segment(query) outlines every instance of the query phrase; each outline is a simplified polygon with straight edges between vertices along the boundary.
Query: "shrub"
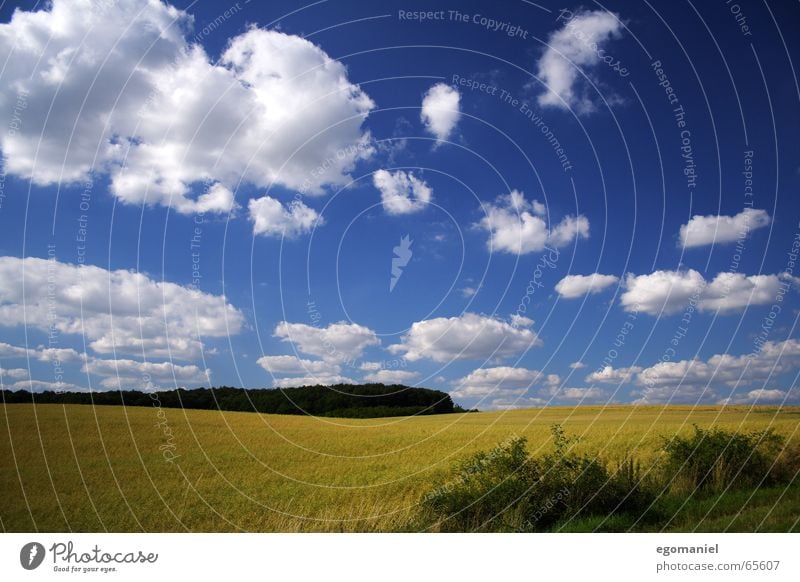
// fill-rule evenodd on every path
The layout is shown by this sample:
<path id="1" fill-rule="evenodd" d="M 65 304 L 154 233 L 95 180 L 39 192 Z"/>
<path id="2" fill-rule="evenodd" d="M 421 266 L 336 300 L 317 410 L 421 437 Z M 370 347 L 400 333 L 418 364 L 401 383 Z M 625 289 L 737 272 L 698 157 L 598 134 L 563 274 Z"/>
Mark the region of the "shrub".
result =
<path id="1" fill-rule="evenodd" d="M 677 435 L 666 441 L 663 448 L 666 454 L 665 467 L 666 477 L 670 480 L 672 489 L 679 492 L 718 492 L 728 488 L 740 488 L 771 484 L 780 479 L 775 470 L 778 457 L 781 452 L 784 440 L 771 429 L 765 431 L 744 433 L 731 432 L 716 428 L 703 429 L 694 424 L 694 434 L 684 437 Z"/>
<path id="2" fill-rule="evenodd" d="M 599 459 L 573 452 L 571 446 L 575 441 L 566 437 L 562 428 L 557 425 L 552 428 L 554 440 L 554 451 L 535 459 L 527 453 L 527 440 L 522 437 L 514 437 L 487 452 L 479 452 L 457 465 L 450 480 L 427 493 L 421 503 L 421 521 L 443 531 L 542 531 L 552 528 L 556 523 L 572 518 L 643 511 L 655 499 L 649 489 L 642 486 L 638 466 L 632 462 L 622 463 L 611 473 Z"/>

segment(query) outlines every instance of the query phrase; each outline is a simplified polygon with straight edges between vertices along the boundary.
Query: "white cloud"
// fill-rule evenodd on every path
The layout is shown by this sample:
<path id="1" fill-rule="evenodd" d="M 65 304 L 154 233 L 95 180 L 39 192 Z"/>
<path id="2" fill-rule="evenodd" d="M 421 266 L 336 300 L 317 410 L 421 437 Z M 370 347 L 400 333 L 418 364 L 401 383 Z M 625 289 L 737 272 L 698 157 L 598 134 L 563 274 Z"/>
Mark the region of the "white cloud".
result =
<path id="1" fill-rule="evenodd" d="M 713 244 L 723 244 L 746 238 L 752 230 L 767 226 L 770 222 L 770 218 L 767 212 L 760 209 L 746 208 L 741 212 L 733 216 L 719 215 L 695 215 L 685 224 L 680 227 L 680 244 L 686 247 L 695 247 Z"/>
<path id="2" fill-rule="evenodd" d="M 316 375 L 301 377 L 289 377 L 276 379 L 273 383 L 273 387 L 278 388 L 283 388 L 307 386 L 328 386 L 340 384 L 355 384 L 359 383 L 348 377 L 337 375 L 321 375 Z"/>
<path id="3" fill-rule="evenodd" d="M 757 396 L 763 400 L 780 396 L 778 387 L 760 392 L 768 382 L 774 382 L 780 375 L 796 371 L 800 363 L 800 340 L 766 341 L 759 350 L 746 355 L 717 354 L 704 361 L 698 358 L 678 361 L 661 361 L 647 368 L 631 367 L 614 369 L 609 366 L 587 377 L 587 381 L 613 383 L 634 382 L 638 388 L 632 394 L 637 397 L 636 403 L 685 402 L 752 402 Z"/>
<path id="4" fill-rule="evenodd" d="M 410 214 L 424 209 L 432 199 L 432 190 L 424 181 L 417 178 L 410 173 L 401 170 L 390 172 L 382 169 L 375 172 L 373 176 L 373 182 L 375 186 L 381 193 L 381 197 L 384 210 L 391 215 Z"/>
<path id="5" fill-rule="evenodd" d="M 5 386 L 5 389 L 12 391 L 25 390 L 31 392 L 58 391 L 81 392 L 89 392 L 88 388 L 65 382 L 52 382 L 36 380 L 23 380 Z"/>
<path id="6" fill-rule="evenodd" d="M 769 404 L 789 402 L 797 402 L 800 397 L 800 391 L 793 389 L 788 391 L 779 389 L 771 389 L 762 388 L 749 391 L 745 396 L 723 399 L 722 403 L 729 404 Z"/>
<path id="7" fill-rule="evenodd" d="M 759 275 L 749 276 L 739 273 L 722 272 L 717 275 L 711 282 L 707 282 L 699 272 L 691 269 L 686 271 L 657 271 L 651 274 L 638 276 L 628 273 L 624 283 L 625 291 L 621 297 L 622 305 L 629 311 L 641 311 L 652 315 L 677 313 L 693 303 L 702 311 L 718 311 L 726 313 L 742 310 L 748 306 L 770 304 L 776 301 L 779 294 L 798 284 L 798 279 L 783 275 Z"/>
<path id="8" fill-rule="evenodd" d="M 625 291 L 621 297 L 621 302 L 627 311 L 641 311 L 645 313 L 656 315 L 662 312 L 666 314 L 675 313 L 685 308 L 692 297 L 698 298 L 706 282 L 702 275 L 693 269 L 686 271 L 656 271 L 648 275 L 637 276 L 629 273 L 624 281 Z"/>
<path id="9" fill-rule="evenodd" d="M 339 374 L 340 370 L 340 366 L 333 363 L 324 361 L 303 359 L 293 355 L 285 355 L 269 356 L 265 355 L 257 360 L 257 364 L 267 371 L 273 374 L 296 374 L 313 375 L 320 374 L 329 376 Z"/>
<path id="10" fill-rule="evenodd" d="M 416 380 L 420 375 L 416 372 L 400 370 L 381 369 L 381 370 L 365 375 L 363 380 L 370 382 L 389 384 L 407 384 Z"/>
<path id="11" fill-rule="evenodd" d="M 547 381 L 547 376 L 540 371 L 518 367 L 501 366 L 488 368 L 479 368 L 455 382 L 456 389 L 449 393 L 453 396 L 463 398 L 482 397 L 493 395 L 500 397 L 506 397 L 522 395 L 536 384 L 541 384 Z"/>
<path id="12" fill-rule="evenodd" d="M 460 117 L 460 94 L 458 90 L 444 83 L 438 83 L 430 88 L 423 98 L 421 112 L 421 119 L 428 131 L 440 141 L 448 140 Z"/>
<path id="13" fill-rule="evenodd" d="M 635 366 L 630 367 L 614 368 L 611 366 L 606 366 L 601 369 L 594 372 L 586 376 L 585 381 L 589 383 L 622 384 L 631 382 L 635 374 L 641 372 L 642 368 Z"/>
<path id="14" fill-rule="evenodd" d="M 582 369 L 586 367 L 586 365 L 579 361 L 577 361 L 572 363 L 568 366 L 572 369 Z"/>
<path id="15" fill-rule="evenodd" d="M 732 273 L 724 272 L 717 275 L 704 290 L 700 304 L 701 310 L 718 310 L 722 312 L 729 312 L 743 309 L 750 305 L 766 305 L 776 302 L 782 282 L 786 285 L 796 285 L 796 281 L 789 278 L 776 275 L 762 275 L 746 276 L 740 273 Z"/>
<path id="16" fill-rule="evenodd" d="M 406 360 L 413 361 L 425 358 L 440 362 L 448 362 L 454 360 L 473 360 L 505 358 L 542 344 L 536 333 L 530 329 L 534 321 L 526 318 L 520 318 L 515 325 L 496 318 L 470 313 L 466 313 L 460 316 L 448 318 L 443 317 L 415 322 L 399 344 L 390 345 L 388 349 L 393 353 L 405 353 Z"/>
<path id="17" fill-rule="evenodd" d="M 478 290 L 477 288 L 467 286 L 459 290 L 464 298 L 469 298 L 473 297 L 477 294 Z"/>
<path id="18" fill-rule="evenodd" d="M 594 105 L 578 82 L 580 68 L 584 73 L 601 62 L 600 53 L 610 39 L 621 37 L 622 25 L 615 14 L 605 11 L 585 11 L 573 16 L 562 28 L 551 34 L 548 40 L 548 46 L 538 62 L 538 77 L 546 85 L 546 91 L 537 98 L 541 106 L 551 106 L 564 109 L 573 108 L 579 113 L 594 111 Z"/>
<path id="19" fill-rule="evenodd" d="M 605 391 L 596 387 L 584 387 L 582 388 L 572 387 L 553 389 L 551 393 L 554 398 L 559 398 L 569 400 L 577 400 L 582 401 L 591 400 L 595 401 L 607 398 L 607 395 Z"/>
<path id="20" fill-rule="evenodd" d="M 27 369 L 21 368 L 4 368 L 0 367 L 0 378 L 7 379 L 17 380 L 24 379 L 29 377 L 29 373 Z"/>
<path id="21" fill-rule="evenodd" d="M 274 335 L 283 341 L 292 343 L 302 353 L 319 357 L 331 362 L 352 360 L 359 357 L 367 347 L 379 345 L 379 341 L 374 331 L 362 325 L 344 322 L 333 323 L 326 327 L 317 327 L 304 324 L 282 321 L 275 327 Z"/>
<path id="22" fill-rule="evenodd" d="M 583 215 L 564 217 L 561 222 L 549 229 L 543 217 L 545 207 L 537 202 L 529 203 L 524 198 L 523 194 L 515 190 L 508 195 L 498 197 L 493 205 L 488 203 L 483 205 L 485 215 L 476 226 L 488 232 L 490 236 L 487 245 L 489 249 L 515 254 L 524 254 L 542 251 L 548 246 L 558 248 L 569 244 L 576 238 L 589 238 L 589 220 Z"/>
<path id="23" fill-rule="evenodd" d="M 8 172 L 41 185 L 86 182 L 93 171 L 110 175 L 112 193 L 127 204 L 172 204 L 178 212 L 226 212 L 233 201 L 229 190 L 241 181 L 260 187 L 276 184 L 311 194 L 322 194 L 326 185 L 345 185 L 356 161 L 372 155 L 371 138 L 360 127 L 375 103 L 348 79 L 345 66 L 302 37 L 254 27 L 230 40 L 220 58 L 213 63 L 201 45 L 188 43 L 193 17 L 165 3 L 147 0 L 104 2 L 54 0 L 46 9 L 33 12 L 15 10 L 10 22 L 0 25 L 0 58 L 5 64 L 0 92 L 0 105 L 4 111 L 12 110 L 20 94 L 24 95 L 23 119 L 15 132 L 3 132 L 0 143 Z"/>
<path id="24" fill-rule="evenodd" d="M 298 200 L 294 200 L 286 207 L 279 201 L 268 196 L 250 200 L 248 206 L 250 220 L 253 222 L 253 234 L 258 235 L 293 238 L 298 235 L 308 233 L 314 228 L 324 224 L 324 219 L 314 210 Z"/>
<path id="25" fill-rule="evenodd" d="M 203 345 L 201 337 L 221 337 L 238 333 L 245 321 L 242 313 L 226 301 L 224 296 L 213 295 L 168 282 L 155 281 L 143 274 L 125 270 L 110 271 L 94 266 L 81 266 L 38 258 L 0 257 L 0 326 L 27 326 L 47 332 L 51 324 L 62 334 L 85 334 L 91 348 L 98 353 L 123 353 L 158 358 L 192 359 L 199 356 Z M 46 358 L 78 356 L 76 351 L 50 352 Z"/>
<path id="26" fill-rule="evenodd" d="M 569 299 L 581 297 L 587 294 L 596 294 L 613 285 L 618 282 L 619 278 L 613 275 L 604 275 L 597 273 L 590 275 L 569 275 L 565 277 L 556 284 L 555 289 L 562 297 Z"/>
<path id="27" fill-rule="evenodd" d="M 104 388 L 115 389 L 140 389 L 144 388 L 181 387 L 204 384 L 211 385 L 211 370 L 201 368 L 195 365 L 180 365 L 169 362 L 141 362 L 128 359 L 105 359 L 91 358 L 84 365 L 82 371 L 102 377 L 101 384 Z"/>

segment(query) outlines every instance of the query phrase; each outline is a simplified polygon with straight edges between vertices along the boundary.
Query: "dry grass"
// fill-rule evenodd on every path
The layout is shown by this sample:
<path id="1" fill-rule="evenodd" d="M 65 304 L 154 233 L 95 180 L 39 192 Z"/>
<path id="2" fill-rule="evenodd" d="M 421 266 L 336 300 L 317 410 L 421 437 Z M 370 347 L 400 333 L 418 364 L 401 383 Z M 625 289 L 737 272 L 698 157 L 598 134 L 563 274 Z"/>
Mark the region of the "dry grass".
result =
<path id="1" fill-rule="evenodd" d="M 663 437 L 690 430 L 693 423 L 733 430 L 760 430 L 771 426 L 786 436 L 792 436 L 800 421 L 799 408 L 699 407 L 604 407 L 557 408 L 390 419 L 344 420 L 193 410 L 137 408 L 17 404 L 4 406 L 0 414 L 0 487 L 4 493 L 0 506 L 1 527 L 7 531 L 397 531 L 407 522 L 422 494 L 448 471 L 454 460 L 493 446 L 513 435 L 526 436 L 535 454 L 549 447 L 550 426 L 560 422 L 570 434 L 583 436 L 579 447 L 613 461 L 631 453 L 645 464 L 655 459 Z M 163 454 L 171 442 L 177 459 L 167 463 Z"/>

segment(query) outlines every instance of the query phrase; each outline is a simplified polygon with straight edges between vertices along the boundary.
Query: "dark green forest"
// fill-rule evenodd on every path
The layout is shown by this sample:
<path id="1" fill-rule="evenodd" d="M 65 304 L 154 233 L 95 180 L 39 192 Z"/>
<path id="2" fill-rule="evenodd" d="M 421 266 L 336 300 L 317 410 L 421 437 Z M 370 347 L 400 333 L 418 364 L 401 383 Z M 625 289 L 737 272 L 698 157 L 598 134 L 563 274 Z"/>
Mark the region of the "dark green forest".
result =
<path id="1" fill-rule="evenodd" d="M 56 392 L 0 391 L 3 403 L 45 403 L 144 406 L 159 406 L 167 408 L 177 408 L 323 416 L 331 417 L 366 418 L 451 413 L 464 411 L 444 392 L 423 388 L 413 388 L 401 385 L 365 384 L 359 385 L 309 386 L 279 389 L 246 389 L 231 387 L 184 389 L 145 392 L 136 390 L 93 392 Z"/>

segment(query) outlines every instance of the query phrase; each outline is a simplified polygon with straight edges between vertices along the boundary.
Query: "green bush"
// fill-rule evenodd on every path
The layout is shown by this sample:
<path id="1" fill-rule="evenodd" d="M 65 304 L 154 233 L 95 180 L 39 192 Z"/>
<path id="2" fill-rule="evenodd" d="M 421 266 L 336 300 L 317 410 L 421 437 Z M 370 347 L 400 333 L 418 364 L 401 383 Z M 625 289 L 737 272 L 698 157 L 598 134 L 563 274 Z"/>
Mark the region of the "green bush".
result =
<path id="1" fill-rule="evenodd" d="M 672 490 L 678 492 L 717 492 L 730 488 L 747 488 L 770 485 L 782 479 L 777 470 L 781 466 L 776 463 L 783 448 L 784 439 L 771 429 L 759 432 L 737 433 L 715 428 L 704 429 L 694 425 L 693 435 L 683 437 L 677 435 L 666 441 L 663 448 L 666 454 L 664 469 Z"/>
<path id="2" fill-rule="evenodd" d="M 479 452 L 459 464 L 450 480 L 427 493 L 421 504 L 421 521 L 441 531 L 544 531 L 565 520 L 579 517 L 643 512 L 655 499 L 650 489 L 642 485 L 638 466 L 632 462 L 621 463 L 613 473 L 597 458 L 572 452 L 573 440 L 566 437 L 562 428 L 556 424 L 553 428 L 554 451 L 536 458 L 529 456 L 525 437 L 514 437 L 487 452 Z"/>

